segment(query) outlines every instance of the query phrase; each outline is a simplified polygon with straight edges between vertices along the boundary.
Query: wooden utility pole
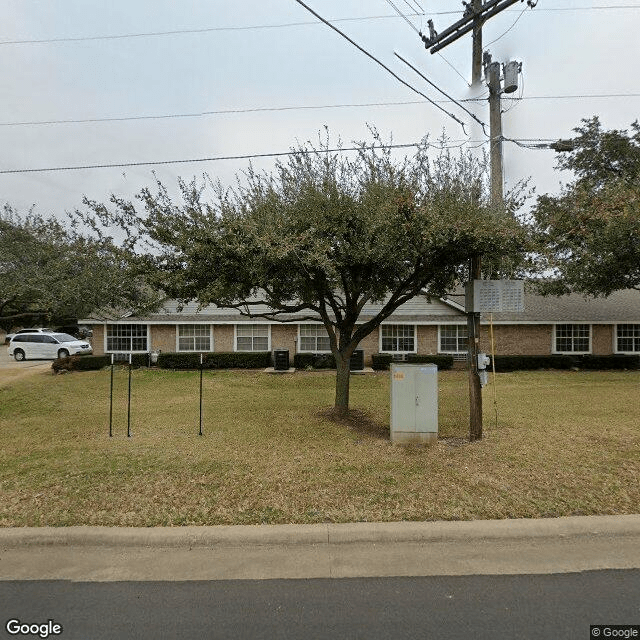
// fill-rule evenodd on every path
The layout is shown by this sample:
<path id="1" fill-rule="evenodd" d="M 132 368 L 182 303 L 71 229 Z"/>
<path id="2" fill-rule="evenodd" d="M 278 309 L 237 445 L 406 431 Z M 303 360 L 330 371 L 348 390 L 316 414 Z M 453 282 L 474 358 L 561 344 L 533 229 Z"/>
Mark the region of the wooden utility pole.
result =
<path id="1" fill-rule="evenodd" d="M 480 315 L 468 309 L 467 318 L 469 389 L 469 438 L 471 442 L 482 438 L 483 421 L 482 414 L 482 389 L 478 369 L 478 361 L 480 330 Z M 473 23 L 472 60 L 472 86 L 476 87 L 481 83 L 482 61 L 482 26 L 484 21 L 480 14 L 482 9 L 482 0 L 473 0 L 472 8 L 475 14 Z M 468 284 L 469 290 L 467 301 L 473 309 L 473 280 L 481 278 L 481 255 L 476 255 L 470 260 Z"/>
<path id="2" fill-rule="evenodd" d="M 476 15 L 473 22 L 472 58 L 472 87 L 476 87 L 480 84 L 482 76 L 482 27 L 485 20 L 481 17 L 482 5 L 482 0 L 473 0 L 473 10 Z"/>
<path id="3" fill-rule="evenodd" d="M 502 141 L 501 97 L 500 62 L 491 62 L 491 56 L 487 53 L 486 60 L 486 74 L 489 91 L 490 125 L 490 148 L 491 170 L 491 202 L 493 206 L 497 207 L 503 204 L 503 168 Z"/>
<path id="4" fill-rule="evenodd" d="M 425 46 L 433 54 L 439 51 L 469 32 L 473 30 L 472 57 L 472 86 L 478 86 L 481 81 L 483 60 L 482 41 L 482 27 L 484 22 L 519 1 L 517 0 L 470 0 L 464 3 L 465 9 L 463 17 L 441 32 L 437 32 L 432 21 L 429 21 L 430 32 L 429 37 L 421 34 Z M 480 378 L 478 370 L 478 360 L 480 329 L 480 314 L 474 312 L 473 281 L 481 278 L 481 256 L 476 255 L 469 262 L 469 277 L 466 301 L 467 307 L 469 382 L 470 410 L 470 441 L 482 439 L 482 398 Z M 502 135 L 500 97 L 501 92 L 500 73 L 500 66 L 499 62 L 491 63 L 491 58 L 487 53 L 487 63 L 485 67 L 485 76 L 489 85 L 490 123 L 491 191 L 491 204 L 496 207 L 502 206 L 503 200 Z M 538 0 L 527 0 L 527 4 L 531 9 L 536 6 Z"/>

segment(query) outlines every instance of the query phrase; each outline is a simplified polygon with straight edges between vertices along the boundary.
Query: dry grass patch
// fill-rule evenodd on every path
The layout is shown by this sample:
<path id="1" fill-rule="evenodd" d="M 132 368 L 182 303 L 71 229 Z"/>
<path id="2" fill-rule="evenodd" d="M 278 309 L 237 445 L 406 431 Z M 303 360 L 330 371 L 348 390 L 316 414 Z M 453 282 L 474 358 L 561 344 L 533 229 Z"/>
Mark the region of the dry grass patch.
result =
<path id="1" fill-rule="evenodd" d="M 198 437 L 198 373 L 140 370 L 133 374 L 132 438 L 126 438 L 126 370 L 116 371 L 113 439 L 108 437 L 109 371 L 77 373 L 62 376 L 38 375 L 0 389 L 0 526 L 61 526 L 83 524 L 152 526 L 156 525 L 282 523 L 530 517 L 639 512 L 640 432 L 639 372 L 525 372 L 498 375 L 499 419 L 496 428 L 491 387 L 485 390 L 485 440 L 467 444 L 467 385 L 465 372 L 439 373 L 440 439 L 434 448 L 403 447 L 389 443 L 389 393 L 387 373 L 352 378 L 352 415 L 337 421 L 328 414 L 335 393 L 332 372 L 303 372 L 275 376 L 256 372 L 205 372 L 204 437 Z"/>

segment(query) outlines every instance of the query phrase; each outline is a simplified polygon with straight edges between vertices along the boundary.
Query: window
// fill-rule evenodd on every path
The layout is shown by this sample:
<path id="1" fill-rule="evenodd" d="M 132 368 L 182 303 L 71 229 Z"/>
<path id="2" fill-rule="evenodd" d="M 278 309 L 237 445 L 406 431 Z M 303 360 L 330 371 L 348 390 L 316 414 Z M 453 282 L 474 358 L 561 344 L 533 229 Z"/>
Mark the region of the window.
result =
<path id="1" fill-rule="evenodd" d="M 211 329 L 210 325 L 178 325 L 178 351 L 194 351 L 199 352 L 212 350 L 211 345 Z"/>
<path id="2" fill-rule="evenodd" d="M 441 325 L 439 328 L 440 335 L 439 344 L 439 351 L 447 353 L 460 353 L 468 351 L 468 334 L 467 325 Z"/>
<path id="3" fill-rule="evenodd" d="M 581 352 L 586 353 L 590 352 L 590 325 L 586 324 L 559 324 L 555 326 L 555 352 L 561 353 L 570 352 L 577 353 Z"/>
<path id="4" fill-rule="evenodd" d="M 269 351 L 269 325 L 236 325 L 236 351 Z"/>
<path id="5" fill-rule="evenodd" d="M 301 324 L 299 327 L 300 338 L 299 351 L 312 352 L 330 352 L 330 347 L 329 337 L 324 325 L 308 324 Z"/>
<path id="6" fill-rule="evenodd" d="M 640 352 L 640 324 L 621 324 L 616 326 L 616 350 L 619 352 L 630 352 L 635 353 Z"/>
<path id="7" fill-rule="evenodd" d="M 122 352 L 141 351 L 147 351 L 147 325 L 141 324 L 132 324 L 128 325 L 107 325 L 106 340 L 106 352 L 118 351 Z"/>
<path id="8" fill-rule="evenodd" d="M 381 352 L 415 352 L 415 325 L 381 325 Z"/>

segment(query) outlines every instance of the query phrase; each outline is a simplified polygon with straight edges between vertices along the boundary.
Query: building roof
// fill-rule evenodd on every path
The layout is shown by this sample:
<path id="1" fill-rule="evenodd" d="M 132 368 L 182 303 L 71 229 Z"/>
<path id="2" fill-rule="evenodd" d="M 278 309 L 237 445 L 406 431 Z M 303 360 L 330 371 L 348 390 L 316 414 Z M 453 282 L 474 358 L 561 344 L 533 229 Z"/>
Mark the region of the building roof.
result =
<path id="1" fill-rule="evenodd" d="M 543 296 L 525 292 L 524 309 L 523 313 L 502 312 L 493 314 L 493 322 L 502 324 L 511 323 L 545 323 L 568 322 L 601 323 L 640 323 L 640 291 L 630 289 L 615 292 L 607 297 L 588 297 L 577 293 L 560 296 Z M 464 293 L 450 296 L 451 300 L 464 304 Z M 482 314 L 482 322 L 489 322 L 489 314 Z"/>
<path id="2" fill-rule="evenodd" d="M 625 290 L 616 292 L 605 298 L 594 298 L 576 294 L 560 296 L 544 296 L 525 293 L 524 313 L 494 313 L 492 320 L 498 324 L 542 324 L 568 322 L 599 323 L 640 323 L 640 291 Z M 274 322 L 263 318 L 251 318 L 235 310 L 222 308 L 210 305 L 198 311 L 197 301 L 188 304 L 178 312 L 178 302 L 170 300 L 166 302 L 163 309 L 159 312 L 147 315 L 122 317 L 120 323 L 213 323 L 222 324 Z M 466 322 L 463 292 L 446 296 L 443 300 L 418 296 L 403 305 L 387 319 L 385 323 L 426 324 L 460 324 Z M 372 304 L 364 306 L 359 321 L 365 322 L 375 316 L 381 308 L 382 304 Z M 280 321 L 304 322 L 309 313 L 282 315 Z M 83 324 L 95 324 L 104 320 L 85 319 L 78 321 Z M 489 314 L 482 313 L 482 323 L 489 323 Z M 320 321 L 319 315 L 315 320 Z"/>

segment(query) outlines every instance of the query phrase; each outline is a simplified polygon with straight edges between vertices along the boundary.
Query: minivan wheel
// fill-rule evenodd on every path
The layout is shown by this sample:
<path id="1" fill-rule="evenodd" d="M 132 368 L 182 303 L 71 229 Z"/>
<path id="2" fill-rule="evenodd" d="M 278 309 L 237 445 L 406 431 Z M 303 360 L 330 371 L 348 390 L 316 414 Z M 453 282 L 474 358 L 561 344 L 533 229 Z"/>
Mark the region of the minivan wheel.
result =
<path id="1" fill-rule="evenodd" d="M 66 349 L 62 349 L 58 351 L 58 358 L 65 358 L 69 357 L 69 353 Z"/>
<path id="2" fill-rule="evenodd" d="M 17 361 L 24 361 L 25 359 L 25 353 L 23 350 L 19 349 L 15 349 L 14 352 L 14 359 Z"/>

